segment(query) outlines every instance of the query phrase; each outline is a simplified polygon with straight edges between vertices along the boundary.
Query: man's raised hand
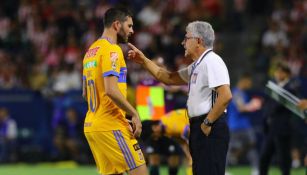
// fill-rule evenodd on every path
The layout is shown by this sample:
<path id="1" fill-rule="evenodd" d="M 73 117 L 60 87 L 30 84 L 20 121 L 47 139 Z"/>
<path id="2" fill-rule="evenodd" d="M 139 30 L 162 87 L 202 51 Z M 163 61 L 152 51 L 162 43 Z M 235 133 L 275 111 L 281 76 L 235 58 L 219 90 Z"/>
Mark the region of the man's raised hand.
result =
<path id="1" fill-rule="evenodd" d="M 131 50 L 128 51 L 128 59 L 135 61 L 136 63 L 143 64 L 146 58 L 144 54 L 132 44 L 130 43 L 128 43 L 128 47 L 129 46 Z"/>

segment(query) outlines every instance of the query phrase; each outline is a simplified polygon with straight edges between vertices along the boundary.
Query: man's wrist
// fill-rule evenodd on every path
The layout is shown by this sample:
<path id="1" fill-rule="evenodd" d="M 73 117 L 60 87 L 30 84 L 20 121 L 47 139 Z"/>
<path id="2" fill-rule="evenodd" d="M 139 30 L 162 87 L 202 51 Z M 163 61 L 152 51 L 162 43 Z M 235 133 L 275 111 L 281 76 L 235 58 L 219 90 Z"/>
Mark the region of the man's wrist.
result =
<path id="1" fill-rule="evenodd" d="M 145 56 L 142 60 L 141 65 L 145 67 L 149 59 L 146 57 Z"/>
<path id="2" fill-rule="evenodd" d="M 208 117 L 206 117 L 203 122 L 205 125 L 210 127 L 213 126 L 213 122 L 208 119 Z"/>

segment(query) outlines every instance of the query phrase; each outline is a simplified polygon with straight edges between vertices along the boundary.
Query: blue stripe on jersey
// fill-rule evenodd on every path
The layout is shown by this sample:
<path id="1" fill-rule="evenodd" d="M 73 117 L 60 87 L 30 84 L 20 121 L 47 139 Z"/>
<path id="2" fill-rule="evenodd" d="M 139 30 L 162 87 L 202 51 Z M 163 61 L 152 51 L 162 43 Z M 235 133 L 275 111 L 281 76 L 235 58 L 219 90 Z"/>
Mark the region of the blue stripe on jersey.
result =
<path id="1" fill-rule="evenodd" d="M 128 165 L 129 168 L 132 169 L 132 165 L 133 167 L 131 160 L 129 158 L 127 151 L 124 146 L 122 140 L 119 135 L 118 131 L 113 131 L 113 133 L 121 150 L 124 156 L 125 160 Z"/>
<path id="2" fill-rule="evenodd" d="M 126 83 L 127 69 L 126 67 L 122 67 L 121 66 L 120 71 L 118 82 L 121 83 Z"/>
<path id="3" fill-rule="evenodd" d="M 83 75 L 82 80 L 86 80 L 86 76 Z"/>
<path id="4" fill-rule="evenodd" d="M 124 146 L 127 150 L 128 151 L 128 155 L 132 163 L 132 169 L 135 169 L 136 167 L 136 163 L 135 165 L 134 159 L 130 151 L 128 146 L 125 141 L 123 135 L 122 137 L 122 133 L 119 131 L 118 130 L 119 135 L 122 140 L 124 144 Z"/>
<path id="5" fill-rule="evenodd" d="M 118 72 L 114 71 L 109 71 L 104 73 L 103 72 L 103 77 L 106 77 L 112 75 L 119 77 L 119 76 Z"/>
<path id="6" fill-rule="evenodd" d="M 123 145 L 126 150 L 127 150 L 129 159 L 131 160 L 132 164 L 132 168 L 130 169 L 135 169 L 136 168 L 136 164 L 135 163 L 132 155 L 129 149 L 129 148 L 126 143 L 123 136 L 122 137 L 122 133 L 119 131 L 117 131 L 119 135 L 120 140 L 122 140 Z"/>
<path id="7" fill-rule="evenodd" d="M 120 70 L 121 71 L 127 70 L 127 68 L 125 67 L 121 67 Z"/>

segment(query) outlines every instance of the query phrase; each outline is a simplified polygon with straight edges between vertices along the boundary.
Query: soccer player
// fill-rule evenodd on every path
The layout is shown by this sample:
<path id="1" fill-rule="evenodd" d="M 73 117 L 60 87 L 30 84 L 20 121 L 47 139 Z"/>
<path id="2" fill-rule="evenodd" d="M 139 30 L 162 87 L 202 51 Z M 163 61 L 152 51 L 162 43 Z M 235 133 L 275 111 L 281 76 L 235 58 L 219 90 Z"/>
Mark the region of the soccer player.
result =
<path id="1" fill-rule="evenodd" d="M 135 138 L 140 136 L 142 128 L 138 113 L 126 99 L 126 93 L 127 89 L 126 80 L 127 70 L 122 50 L 117 43 L 126 43 L 128 39 L 133 33 L 133 26 L 132 15 L 127 9 L 121 8 L 112 8 L 106 11 L 104 18 L 104 30 L 101 38 L 94 42 L 90 47 L 86 53 L 83 60 L 83 96 L 86 100 L 88 104 L 88 111 L 86 115 L 84 126 L 84 132 L 95 160 L 99 173 L 105 175 L 122 174 L 127 171 L 130 175 L 147 175 L 147 170 L 143 154 Z M 126 114 L 132 117 L 132 128 L 125 117 Z"/>
<path id="2" fill-rule="evenodd" d="M 176 175 L 178 171 L 179 163 L 179 156 L 181 151 L 179 147 L 179 144 L 187 159 L 189 166 L 187 170 L 188 174 L 192 174 L 191 171 L 192 159 L 190 153 L 189 154 L 188 139 L 190 130 L 189 123 L 189 119 L 187 115 L 186 109 L 177 109 L 170 112 L 162 116 L 160 120 L 154 120 L 156 121 L 148 120 L 143 122 L 144 130 L 142 134 L 142 139 L 145 143 L 145 151 L 148 155 L 150 170 L 150 175 L 158 175 L 161 155 L 168 157 L 169 175 Z"/>

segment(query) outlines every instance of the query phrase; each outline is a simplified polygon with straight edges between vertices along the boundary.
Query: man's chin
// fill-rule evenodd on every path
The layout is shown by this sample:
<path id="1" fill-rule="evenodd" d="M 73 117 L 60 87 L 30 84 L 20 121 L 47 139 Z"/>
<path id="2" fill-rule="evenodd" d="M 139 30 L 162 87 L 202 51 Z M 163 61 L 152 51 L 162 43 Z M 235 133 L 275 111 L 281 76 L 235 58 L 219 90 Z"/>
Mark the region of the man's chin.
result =
<path id="1" fill-rule="evenodd" d="M 185 56 L 184 54 L 185 58 L 190 59 L 194 60 L 193 59 L 191 55 L 191 54 L 185 53 Z"/>
<path id="2" fill-rule="evenodd" d="M 185 51 L 184 56 L 187 58 L 189 58 L 189 53 L 188 55 L 187 51 Z"/>

